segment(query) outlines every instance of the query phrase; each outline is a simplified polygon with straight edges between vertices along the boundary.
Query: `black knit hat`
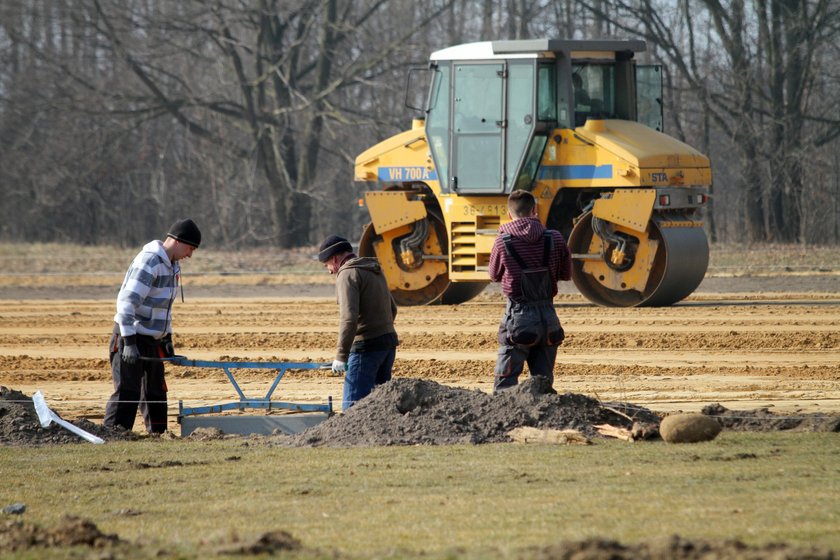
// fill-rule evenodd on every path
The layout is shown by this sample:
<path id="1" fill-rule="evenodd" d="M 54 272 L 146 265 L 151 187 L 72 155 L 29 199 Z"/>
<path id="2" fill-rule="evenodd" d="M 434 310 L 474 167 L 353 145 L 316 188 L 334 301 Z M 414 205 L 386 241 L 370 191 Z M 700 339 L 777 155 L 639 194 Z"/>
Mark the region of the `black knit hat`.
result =
<path id="1" fill-rule="evenodd" d="M 167 236 L 197 248 L 201 242 L 201 232 L 195 223 L 190 219 L 183 219 L 175 222 L 170 228 L 167 234 Z"/>
<path id="2" fill-rule="evenodd" d="M 345 238 L 335 235 L 331 235 L 324 240 L 319 249 L 318 260 L 323 263 L 330 259 L 334 255 L 345 252 L 352 252 L 352 246 Z"/>

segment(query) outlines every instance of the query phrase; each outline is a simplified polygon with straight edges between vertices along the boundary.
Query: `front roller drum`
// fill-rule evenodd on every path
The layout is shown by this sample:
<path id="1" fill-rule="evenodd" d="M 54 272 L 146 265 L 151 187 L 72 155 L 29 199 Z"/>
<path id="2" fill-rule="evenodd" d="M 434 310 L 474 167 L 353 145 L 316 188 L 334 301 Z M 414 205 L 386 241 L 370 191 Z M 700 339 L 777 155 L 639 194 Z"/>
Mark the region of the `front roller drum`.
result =
<path id="1" fill-rule="evenodd" d="M 477 281 L 462 281 L 458 282 L 451 282 L 436 303 L 443 305 L 457 305 L 468 301 L 476 297 L 485 289 L 489 282 Z"/>
<path id="2" fill-rule="evenodd" d="M 431 304 L 456 305 L 467 302 L 480 294 L 490 281 L 472 281 L 450 282 L 448 271 L 448 238 L 443 218 L 437 211 L 428 211 L 429 227 L 425 238 L 422 243 L 422 256 L 419 261 L 406 263 L 402 256 L 400 241 L 411 235 L 412 229 L 408 226 L 377 235 L 372 224 L 365 226 L 359 245 L 359 255 L 367 257 L 378 257 L 388 280 L 390 291 L 399 306 L 414 306 Z"/>
<path id="3" fill-rule="evenodd" d="M 573 260 L 573 280 L 578 289 L 584 296 L 595 304 L 608 307 L 657 306 L 672 305 L 694 292 L 704 278 L 708 266 L 709 252 L 708 242 L 704 230 L 691 222 L 677 220 L 666 222 L 651 220 L 645 233 L 627 231 L 628 236 L 632 238 L 634 247 L 632 262 L 618 270 L 614 263 L 609 263 L 611 246 L 602 252 L 602 241 L 592 230 L 592 215 L 589 211 L 576 223 L 569 240 L 570 251 L 577 257 Z"/>
<path id="4" fill-rule="evenodd" d="M 359 243 L 359 255 L 365 257 L 378 257 L 387 279 L 391 293 L 398 306 L 411 306 L 426 305 L 438 300 L 450 284 L 445 262 L 446 230 L 441 219 L 430 213 L 429 218 L 431 227 L 424 243 L 424 254 L 429 254 L 434 258 L 409 266 L 403 262 L 400 253 L 399 240 L 410 234 L 410 228 L 406 227 L 402 236 L 395 231 L 385 232 L 384 236 L 376 233 L 372 224 L 366 224 Z"/>

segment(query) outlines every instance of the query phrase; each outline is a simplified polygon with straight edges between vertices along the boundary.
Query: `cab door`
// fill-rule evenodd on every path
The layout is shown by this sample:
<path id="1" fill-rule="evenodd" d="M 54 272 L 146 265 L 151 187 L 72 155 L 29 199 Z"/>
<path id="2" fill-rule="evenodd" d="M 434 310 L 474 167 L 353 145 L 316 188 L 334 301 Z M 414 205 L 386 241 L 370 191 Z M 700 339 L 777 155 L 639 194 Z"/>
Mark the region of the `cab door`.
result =
<path id="1" fill-rule="evenodd" d="M 505 63 L 463 63 L 454 65 L 452 147 L 452 165 L 450 169 L 450 188 L 461 194 L 497 194 L 505 191 L 504 163 L 505 143 L 504 97 Z"/>

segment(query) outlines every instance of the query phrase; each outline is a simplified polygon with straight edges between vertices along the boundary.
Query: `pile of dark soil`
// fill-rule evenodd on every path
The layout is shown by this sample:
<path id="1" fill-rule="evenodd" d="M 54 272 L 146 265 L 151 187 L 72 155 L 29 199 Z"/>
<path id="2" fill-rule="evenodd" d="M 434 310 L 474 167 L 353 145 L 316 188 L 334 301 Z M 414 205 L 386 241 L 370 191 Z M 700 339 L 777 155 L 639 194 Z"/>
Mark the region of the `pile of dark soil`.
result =
<path id="1" fill-rule="evenodd" d="M 594 538 L 578 542 L 564 542 L 546 547 L 530 549 L 521 557 L 537 560 L 634 560 L 638 559 L 653 560 L 833 560 L 837 557 L 834 552 L 813 547 L 803 548 L 781 543 L 774 543 L 758 546 L 751 546 L 737 540 L 712 541 L 702 540 L 689 540 L 676 535 L 657 542 L 644 542 L 633 545 L 624 545 L 616 541 Z"/>
<path id="2" fill-rule="evenodd" d="M 302 551 L 303 547 L 299 539 L 296 538 L 286 531 L 282 530 L 277 530 L 265 533 L 261 535 L 253 541 L 242 543 L 238 542 L 223 544 L 218 547 L 218 553 L 223 554 L 240 556 L 251 555 L 272 555 L 286 551 Z"/>
<path id="3" fill-rule="evenodd" d="M 341 415 L 337 415 L 289 439 L 283 444 L 295 446 L 321 446 L 340 447 L 386 445 L 448 444 L 465 443 L 479 444 L 510 441 L 508 434 L 512 429 L 523 426 L 556 429 L 574 429 L 591 438 L 597 434 L 594 424 L 607 424 L 631 430 L 634 423 L 659 425 L 659 417 L 650 410 L 626 405 L 604 406 L 596 400 L 579 394 L 556 394 L 543 377 L 530 377 L 517 386 L 495 395 L 479 391 L 445 386 L 432 381 L 409 378 L 398 378 L 378 387 L 367 397 Z"/>
<path id="4" fill-rule="evenodd" d="M 721 424 L 723 428 L 735 431 L 752 431 L 756 432 L 777 431 L 825 432 L 840 432 L 840 415 L 834 414 L 807 413 L 775 414 L 765 407 L 751 410 L 730 410 L 717 403 L 702 408 L 702 413 L 713 417 Z"/>
<path id="5" fill-rule="evenodd" d="M 65 549 L 72 550 L 67 557 L 104 558 L 176 558 L 181 559 L 204 558 L 220 555 L 227 557 L 262 556 L 289 551 L 306 552 L 300 541 L 287 532 L 282 530 L 268 532 L 250 541 L 234 538 L 232 542 L 215 543 L 215 550 L 199 550 L 192 554 L 172 551 L 142 542 L 134 543 L 121 539 L 115 534 L 104 534 L 93 521 L 73 516 L 65 516 L 53 527 L 46 527 L 23 520 L 0 521 L 0 557 L 12 552 L 35 558 L 39 549 Z M 326 558 L 331 557 L 317 551 L 311 551 L 306 557 Z M 85 554 L 84 548 L 97 550 L 90 554 Z"/>
<path id="6" fill-rule="evenodd" d="M 9 520 L 0 524 L 0 552 L 11 552 L 22 551 L 38 547 L 47 548 L 85 546 L 95 548 L 109 548 L 121 542 L 116 535 L 103 534 L 92 521 L 70 516 L 66 516 L 60 520 L 57 526 L 50 529 L 20 520 Z"/>
<path id="7" fill-rule="evenodd" d="M 85 442 L 85 440 L 52 422 L 47 428 L 42 428 L 33 403 L 31 397 L 19 391 L 0 386 L 0 445 L 18 445 L 22 446 L 39 445 L 47 445 Z M 137 436 L 133 432 L 107 427 L 83 419 L 72 422 L 73 424 L 86 431 L 100 437 L 106 441 L 135 439 Z"/>
<path id="8" fill-rule="evenodd" d="M 287 558 L 348 558 L 337 550 L 306 549 L 297 538 L 286 531 L 278 530 L 265 533 L 251 540 L 241 540 L 237 537 L 225 542 L 207 543 L 190 552 L 171 550 L 145 542 L 135 543 L 121 539 L 116 534 L 104 534 L 92 521 L 67 515 L 51 528 L 19 520 L 0 522 L 0 555 L 16 554 L 28 557 L 48 547 L 54 555 L 61 550 L 67 550 L 67 557 L 114 558 L 176 558 L 184 560 L 217 556 L 229 557 L 272 556 L 278 555 Z M 566 541 L 540 547 L 529 547 L 514 553 L 513 558 L 541 560 L 637 560 L 832 560 L 838 558 L 835 552 L 814 547 L 801 547 L 780 543 L 751 546 L 737 540 L 712 541 L 708 540 L 689 540 L 676 535 L 668 538 L 628 545 L 613 540 L 595 537 L 576 542 Z M 512 557 L 490 548 L 484 551 L 483 557 L 492 558 Z M 421 553 L 408 558 L 421 558 L 426 556 Z M 79 548 L 95 549 L 87 553 Z M 460 550 L 451 557 L 456 557 L 464 551 Z"/>

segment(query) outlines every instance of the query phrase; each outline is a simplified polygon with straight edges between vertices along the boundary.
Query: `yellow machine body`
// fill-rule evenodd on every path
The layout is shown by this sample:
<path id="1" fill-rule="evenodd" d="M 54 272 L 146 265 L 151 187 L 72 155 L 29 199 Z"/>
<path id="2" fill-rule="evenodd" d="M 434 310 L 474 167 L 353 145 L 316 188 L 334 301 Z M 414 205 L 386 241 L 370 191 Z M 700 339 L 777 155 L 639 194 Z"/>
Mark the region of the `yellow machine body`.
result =
<path id="1" fill-rule="evenodd" d="M 706 199 L 704 190 L 712 183 L 709 159 L 687 144 L 632 120 L 588 117 L 583 125 L 549 129 L 532 176 L 521 170 L 515 186 L 531 191 L 537 200 L 539 220 L 564 232 L 574 253 L 576 282 L 584 295 L 596 303 L 611 306 L 672 304 L 692 292 L 705 272 L 709 252 L 700 220 L 693 218 Z M 360 252 L 378 257 L 399 303 L 411 305 L 436 302 L 459 303 L 473 297 L 488 281 L 487 271 L 490 254 L 500 226 L 509 221 L 506 200 L 511 187 L 496 193 L 461 192 L 441 184 L 434 154 L 427 137 L 424 120 L 415 120 L 411 129 L 380 142 L 356 157 L 355 180 L 380 184 L 380 189 L 365 192 L 365 202 L 372 222 L 363 235 Z M 570 202 L 584 197 L 590 201 L 587 207 L 573 209 Z M 685 251 L 700 253 L 695 263 Z M 473 287 L 458 292 L 458 282 Z M 487 154 L 487 165 L 495 165 L 492 154 Z M 415 231 L 421 223 L 426 231 Z M 455 293 L 447 302 L 446 293 Z"/>

